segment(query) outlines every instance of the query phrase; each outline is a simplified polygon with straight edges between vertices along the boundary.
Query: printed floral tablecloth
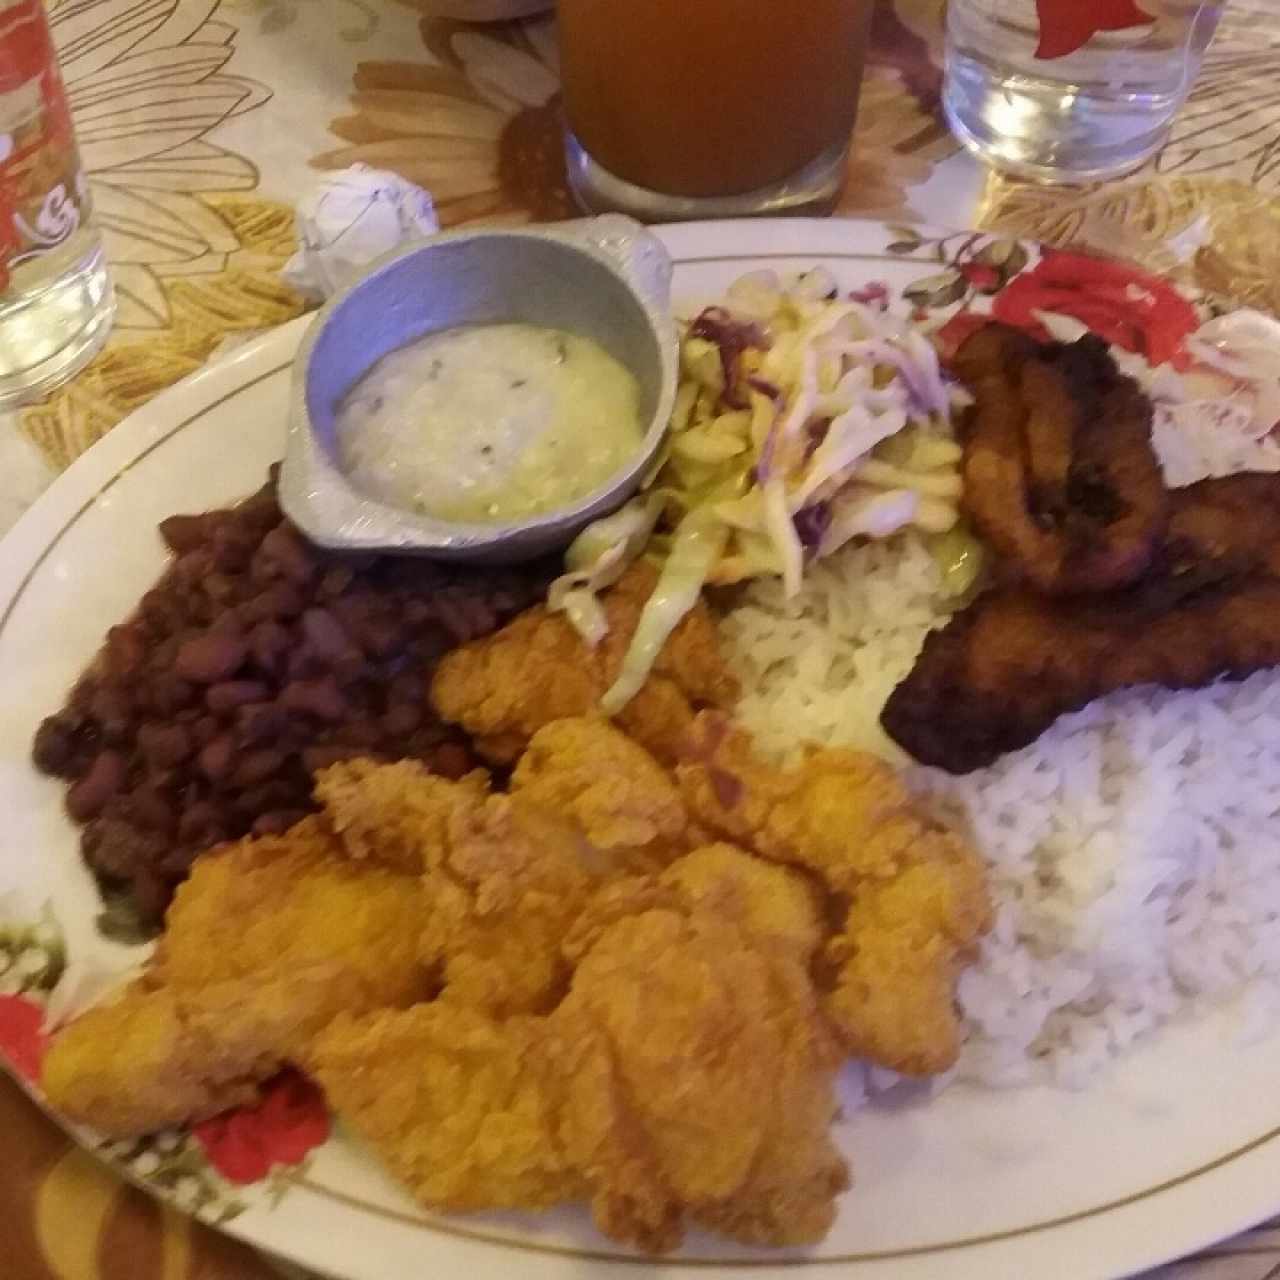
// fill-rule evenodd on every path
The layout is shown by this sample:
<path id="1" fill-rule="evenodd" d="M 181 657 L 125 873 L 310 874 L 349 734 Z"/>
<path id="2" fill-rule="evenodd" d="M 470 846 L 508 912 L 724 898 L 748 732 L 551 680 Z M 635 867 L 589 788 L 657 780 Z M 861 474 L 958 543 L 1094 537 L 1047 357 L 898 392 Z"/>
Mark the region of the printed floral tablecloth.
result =
<path id="1" fill-rule="evenodd" d="M 560 157 L 555 36 L 550 19 L 475 27 L 443 15 L 466 7 L 451 0 L 50 0 L 55 35 L 120 299 L 119 321 L 108 347 L 76 380 L 49 400 L 0 422 L 0 530 L 7 528 L 58 472 L 135 408 L 238 338 L 289 320 L 306 308 L 278 275 L 294 245 L 291 200 L 321 171 L 361 161 L 398 171 L 433 192 L 444 224 L 552 219 L 572 214 Z M 1234 0 L 1193 94 L 1162 153 L 1125 182 L 1073 189 L 1033 187 L 988 174 L 953 143 L 938 110 L 944 0 L 877 0 L 873 44 L 848 179 L 838 213 L 989 228 L 1126 255 L 1204 286 L 1280 311 L 1280 7 L 1275 0 Z M 259 1280 L 290 1272 L 129 1189 L 71 1145 L 6 1079 L 0 1078 L 0 1272 L 9 1280 Z M 1160 1280 L 1273 1280 L 1280 1275 L 1280 1221 L 1160 1271 Z"/>

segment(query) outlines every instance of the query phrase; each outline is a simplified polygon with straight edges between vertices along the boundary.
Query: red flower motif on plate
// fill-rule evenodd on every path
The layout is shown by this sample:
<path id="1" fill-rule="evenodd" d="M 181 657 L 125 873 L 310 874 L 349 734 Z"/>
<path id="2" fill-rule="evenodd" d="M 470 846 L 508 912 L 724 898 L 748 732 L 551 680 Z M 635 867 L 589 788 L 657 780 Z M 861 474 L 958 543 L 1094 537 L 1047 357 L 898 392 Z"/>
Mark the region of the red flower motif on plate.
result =
<path id="1" fill-rule="evenodd" d="M 1200 319 L 1195 308 L 1173 285 L 1155 275 L 1129 265 L 1077 253 L 1046 249 L 1039 264 L 1012 279 L 993 299 L 991 316 L 964 310 L 953 317 L 937 333 L 939 344 L 945 353 L 951 354 L 968 335 L 994 318 L 1046 341 L 1050 336 L 1036 313 L 1047 312 L 1074 318 L 1111 345 L 1142 355 L 1152 366 L 1168 363 L 1181 370 L 1191 363 L 1184 340 L 1199 327 Z"/>
<path id="2" fill-rule="evenodd" d="M 958 269 L 970 286 L 981 293 L 995 293 L 1000 285 L 1000 272 L 997 267 L 977 260 L 971 260 L 958 264 Z"/>
<path id="3" fill-rule="evenodd" d="M 1038 59 L 1049 60 L 1066 56 L 1079 50 L 1098 32 L 1121 30 L 1152 23 L 1153 17 L 1141 9 L 1131 0 L 1036 0 L 1040 36 L 1035 55 Z"/>
<path id="4" fill-rule="evenodd" d="M 330 1132 L 330 1117 L 320 1089 L 297 1072 L 286 1071 L 264 1086 L 262 1097 L 256 1104 L 222 1113 L 192 1127 L 192 1134 L 215 1169 L 231 1182 L 246 1184 L 263 1180 L 276 1164 L 297 1165 L 314 1148 L 326 1142 Z"/>
<path id="5" fill-rule="evenodd" d="M 1074 317 L 1111 344 L 1144 356 L 1152 366 L 1171 362 L 1178 368 L 1188 363 L 1183 341 L 1199 327 L 1200 319 L 1193 305 L 1168 281 L 1129 265 L 1072 252 L 1047 250 L 1037 266 L 1015 278 L 993 300 L 994 317 L 1047 339 L 1034 313 L 1041 310 Z"/>
<path id="6" fill-rule="evenodd" d="M 43 1030 L 44 1012 L 40 1005 L 22 996 L 6 995 L 0 997 L 0 1053 L 25 1080 L 34 1084 L 39 1078 L 43 1058 L 49 1039 Z"/>

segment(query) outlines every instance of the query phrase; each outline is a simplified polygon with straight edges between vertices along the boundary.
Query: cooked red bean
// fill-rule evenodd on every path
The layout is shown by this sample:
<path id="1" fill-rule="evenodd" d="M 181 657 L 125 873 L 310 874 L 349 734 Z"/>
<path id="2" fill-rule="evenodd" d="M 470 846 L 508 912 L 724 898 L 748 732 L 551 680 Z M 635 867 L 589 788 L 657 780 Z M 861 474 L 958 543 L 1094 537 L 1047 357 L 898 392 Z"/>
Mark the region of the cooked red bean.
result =
<path id="1" fill-rule="evenodd" d="M 252 571 L 255 579 L 261 581 L 279 577 L 295 583 L 303 583 L 313 574 L 317 566 L 316 556 L 302 538 L 291 526 L 281 523 L 266 534 L 254 559 Z"/>
<path id="2" fill-rule="evenodd" d="M 212 535 L 215 521 L 225 513 L 207 513 L 200 515 L 175 515 L 162 520 L 159 525 L 160 534 L 170 550 L 180 555 L 201 545 Z"/>
<path id="3" fill-rule="evenodd" d="M 126 774 L 126 759 L 117 751 L 108 749 L 100 752 L 94 759 L 88 770 L 69 790 L 66 801 L 68 812 L 77 821 L 86 822 L 101 813 L 123 782 Z"/>
<path id="4" fill-rule="evenodd" d="M 427 709 L 414 704 L 402 703 L 391 707 L 382 718 L 381 723 L 383 730 L 391 737 L 409 736 L 421 725 Z"/>
<path id="5" fill-rule="evenodd" d="M 196 697 L 196 690 L 191 683 L 182 679 L 170 671 L 162 670 L 148 678 L 140 688 L 140 692 L 151 710 L 161 716 L 174 715 L 190 706 Z"/>
<path id="6" fill-rule="evenodd" d="M 160 788 L 150 785 L 142 785 L 128 797 L 127 811 L 140 827 L 166 835 L 171 834 L 176 824 L 176 815 L 172 806 Z"/>
<path id="7" fill-rule="evenodd" d="M 151 722 L 138 727 L 137 745 L 151 766 L 163 768 L 178 764 L 190 756 L 194 748 L 193 736 L 184 725 L 177 723 Z"/>
<path id="8" fill-rule="evenodd" d="M 98 688 L 89 701 L 89 712 L 99 723 L 104 739 L 113 742 L 127 734 L 133 708 L 129 699 L 121 688 L 105 685 Z"/>
<path id="9" fill-rule="evenodd" d="M 33 760 L 39 770 L 47 774 L 60 777 L 74 777 L 77 752 L 77 737 L 75 728 L 69 721 L 59 716 L 49 716 L 38 727 L 33 746 Z"/>
<path id="10" fill-rule="evenodd" d="M 183 843 L 213 843 L 208 833 L 220 831 L 221 811 L 210 801 L 195 801 L 180 815 L 178 832 L 179 838 Z"/>
<path id="11" fill-rule="evenodd" d="M 355 570 L 348 565 L 338 565 L 325 572 L 319 584 L 320 595 L 327 597 L 333 597 L 341 595 L 350 585 L 353 581 L 355 576 Z"/>
<path id="12" fill-rule="evenodd" d="M 157 866 L 163 890 L 165 881 L 171 886 L 186 878 L 194 861 L 202 850 L 190 845 L 180 845 L 172 848 L 158 861 Z M 163 911 L 165 905 L 163 901 L 159 909 Z M 164 894 L 166 898 L 171 889 Z"/>
<path id="13" fill-rule="evenodd" d="M 275 749 L 262 749 L 242 755 L 236 763 L 231 778 L 233 784 L 239 787 L 250 787 L 274 776 L 284 765 L 286 758 L 285 752 Z"/>
<path id="14" fill-rule="evenodd" d="M 360 754 L 358 748 L 336 744 L 307 747 L 301 751 L 301 760 L 306 770 L 311 773 L 352 758 Z"/>
<path id="15" fill-rule="evenodd" d="M 105 649 L 105 666 L 114 677 L 131 677 L 137 672 L 145 657 L 146 652 L 145 641 L 136 628 L 129 626 L 117 626 L 109 629 Z"/>
<path id="16" fill-rule="evenodd" d="M 384 658 L 394 653 L 403 646 L 405 637 L 404 629 L 401 623 L 390 617 L 385 618 L 369 617 L 356 629 L 356 635 L 366 653 L 375 658 Z"/>
<path id="17" fill-rule="evenodd" d="M 237 594 L 237 583 L 228 574 L 219 572 L 211 572 L 201 581 L 201 588 L 210 599 L 221 604 L 227 604 L 234 601 Z"/>
<path id="18" fill-rule="evenodd" d="M 314 652 L 323 658 L 331 660 L 339 658 L 346 654 L 352 647 L 349 637 L 335 617 L 327 610 L 312 608 L 302 614 L 302 632 Z"/>
<path id="19" fill-rule="evenodd" d="M 201 684 L 211 684 L 225 679 L 233 674 L 243 663 L 248 653 L 248 646 L 242 637 L 233 631 L 210 631 L 186 639 L 178 650 L 173 669 L 180 677 Z"/>
<path id="20" fill-rule="evenodd" d="M 214 560 L 211 552 L 203 547 L 186 553 L 177 559 L 171 570 L 178 581 L 199 588 L 214 569 Z"/>
<path id="21" fill-rule="evenodd" d="M 205 702 L 210 711 L 219 715 L 224 715 L 246 704 L 265 701 L 270 695 L 270 688 L 264 682 L 251 680 L 237 680 L 218 683 L 209 687 L 205 695 Z"/>
<path id="22" fill-rule="evenodd" d="M 310 715 L 322 720 L 337 722 L 344 720 L 351 710 L 348 700 L 342 693 L 333 677 L 326 676 L 318 679 L 304 680 L 294 680 L 285 686 L 281 696 L 281 705 L 289 710 Z"/>
<path id="23" fill-rule="evenodd" d="M 241 574 L 249 565 L 260 535 L 250 528 L 242 527 L 234 523 L 220 527 L 215 533 L 212 542 L 214 560 L 218 568 L 228 574 Z"/>
<path id="24" fill-rule="evenodd" d="M 92 869 L 111 880 L 130 880 L 163 855 L 169 843 L 163 836 L 143 830 L 130 823 L 115 818 L 100 818 L 88 823 L 82 836 L 81 847 L 87 861 Z"/>
<path id="25" fill-rule="evenodd" d="M 295 617 L 305 609 L 306 599 L 301 590 L 292 583 L 275 583 L 255 594 L 248 602 L 248 613 L 253 620 L 284 619 Z"/>
<path id="26" fill-rule="evenodd" d="M 247 747 L 261 744 L 286 736 L 291 722 L 290 714 L 287 708 L 276 703 L 258 703 L 240 707 L 235 714 L 235 737 L 238 744 Z"/>
<path id="27" fill-rule="evenodd" d="M 221 782 L 231 771 L 235 750 L 233 741 L 229 735 L 224 734 L 212 739 L 199 753 L 198 762 L 201 773 L 210 781 Z"/>
<path id="28" fill-rule="evenodd" d="M 191 732 L 197 744 L 202 748 L 214 740 L 220 733 L 221 727 L 218 719 L 211 715 L 203 715 L 195 719 L 192 724 Z"/>
<path id="29" fill-rule="evenodd" d="M 351 746 L 373 748 L 378 746 L 384 736 L 382 729 L 376 722 L 370 719 L 357 719 L 345 722 L 336 731 L 334 736 L 336 741 Z"/>
<path id="30" fill-rule="evenodd" d="M 160 530 L 175 557 L 161 580 L 145 593 L 133 618 L 109 630 L 98 659 L 69 695 L 66 707 L 40 725 L 32 750 L 39 769 L 69 779 L 68 810 L 83 823 L 82 851 L 91 869 L 114 884 L 129 886 L 138 909 L 156 921 L 198 852 L 220 841 L 283 830 L 314 808 L 309 777 L 318 768 L 359 754 L 380 759 L 417 758 L 454 777 L 474 767 L 470 752 L 430 712 L 425 695 L 434 661 L 456 643 L 499 624 L 543 594 L 551 565 L 522 566 L 512 571 L 445 566 L 411 558 L 337 555 L 312 546 L 280 515 L 272 478 L 268 486 L 232 510 L 169 518 Z"/>
<path id="31" fill-rule="evenodd" d="M 254 665 L 266 675 L 276 675 L 280 670 L 291 643 L 289 632 L 276 621 L 262 621 L 249 633 L 250 648 Z"/>

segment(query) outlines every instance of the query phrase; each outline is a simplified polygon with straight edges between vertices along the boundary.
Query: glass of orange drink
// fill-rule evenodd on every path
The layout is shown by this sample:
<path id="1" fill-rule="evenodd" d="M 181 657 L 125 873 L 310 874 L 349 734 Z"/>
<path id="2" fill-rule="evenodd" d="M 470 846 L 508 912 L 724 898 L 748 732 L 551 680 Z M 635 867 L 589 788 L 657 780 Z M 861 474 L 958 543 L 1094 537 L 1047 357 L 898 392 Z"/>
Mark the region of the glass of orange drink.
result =
<path id="1" fill-rule="evenodd" d="M 568 171 L 575 196 L 589 211 L 620 210 L 649 221 L 823 210 L 839 191 L 853 129 L 873 0 L 558 0 Z"/>

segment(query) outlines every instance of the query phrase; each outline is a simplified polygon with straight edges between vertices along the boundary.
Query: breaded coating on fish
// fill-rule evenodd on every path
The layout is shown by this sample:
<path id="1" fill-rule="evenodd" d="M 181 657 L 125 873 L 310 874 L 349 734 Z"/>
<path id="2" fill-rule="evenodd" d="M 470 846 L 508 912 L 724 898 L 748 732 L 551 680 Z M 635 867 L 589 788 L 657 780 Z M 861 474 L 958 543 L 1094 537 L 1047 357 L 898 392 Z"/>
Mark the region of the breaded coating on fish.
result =
<path id="1" fill-rule="evenodd" d="M 530 609 L 494 635 L 455 650 L 441 660 L 432 683 L 431 698 L 438 713 L 475 736 L 477 748 L 497 763 L 512 763 L 538 729 L 555 720 L 592 714 L 618 674 L 641 612 L 657 581 L 653 568 L 639 563 L 602 597 L 609 633 L 594 650 L 588 647 L 564 616 L 540 606 Z M 617 718 L 617 725 L 666 765 L 675 760 L 695 706 L 730 707 L 737 697 L 737 684 L 721 657 L 714 621 L 701 602 L 679 624 L 657 658 L 648 681 Z"/>
<path id="2" fill-rule="evenodd" d="M 567 1165 L 553 1136 L 553 1099 L 530 1058 L 537 1049 L 543 1024 L 533 1019 L 513 1018 L 500 1023 L 484 1014 L 451 1002 L 439 1002 L 402 1011 L 384 1011 L 358 1018 L 343 1015 L 316 1039 L 307 1061 L 334 1108 L 423 1203 L 438 1209 L 460 1211 L 506 1208 L 542 1209 L 582 1195 L 582 1181 Z"/>
<path id="3" fill-rule="evenodd" d="M 841 1051 L 821 1011 L 805 962 L 822 937 L 813 891 L 802 876 L 725 845 L 688 854 L 657 877 L 631 877 L 611 882 L 588 903 L 564 948 L 574 965 L 567 996 L 549 1016 L 499 1018 L 449 999 L 403 1011 L 339 1019 L 316 1039 L 309 1062 L 335 1108 L 427 1205 L 443 1209 L 542 1208 L 563 1200 L 588 1199 L 601 1231 L 655 1252 L 673 1248 L 694 1220 L 751 1244 L 799 1244 L 821 1239 L 833 1220 L 835 1197 L 849 1185 L 848 1169 L 828 1138 L 836 1107 L 833 1082 Z"/>
<path id="4" fill-rule="evenodd" d="M 833 1082 L 840 1053 L 822 1017 L 808 972 L 793 956 L 770 953 L 741 931 L 706 912 L 659 909 L 620 919 L 602 931 L 577 964 L 567 999 L 547 1021 L 550 1070 L 563 1092 L 556 1136 L 569 1161 L 586 1175 L 593 1216 L 604 1233 L 654 1252 L 678 1246 L 690 1217 L 751 1244 L 792 1245 L 820 1240 L 834 1219 L 834 1198 L 849 1185 L 848 1169 L 828 1136 L 836 1110 Z"/>
<path id="5" fill-rule="evenodd" d="M 175 901 L 153 966 L 118 1002 L 86 1015 L 55 1040 L 44 1074 L 51 1101 L 69 1115 L 121 1136 L 191 1120 L 253 1097 L 254 1085 L 289 1061 L 315 1073 L 333 1107 L 425 1204 L 441 1210 L 533 1209 L 586 1200 L 601 1232 L 649 1252 L 672 1250 L 698 1224 L 750 1245 L 801 1246 L 824 1238 L 851 1175 L 831 1138 L 837 1069 L 848 1051 L 921 1074 L 948 1066 L 956 1051 L 955 974 L 987 919 L 982 872 L 960 841 L 922 820 L 888 767 L 855 753 L 813 751 L 798 770 L 776 770 L 755 757 L 749 738 L 707 712 L 687 726 L 687 758 L 674 779 L 646 751 L 600 719 L 555 720 L 535 731 L 507 794 L 492 794 L 482 773 L 451 783 L 412 763 L 342 762 L 317 777 L 322 812 L 280 837 L 236 844 L 199 860 Z M 736 843 L 700 843 L 707 828 Z"/>
<path id="6" fill-rule="evenodd" d="M 339 1013 L 410 1004 L 429 993 L 427 971 L 418 954 L 421 894 L 416 878 L 349 861 L 314 817 L 285 834 L 234 843 L 200 857 L 168 910 L 165 933 L 149 969 L 117 1002 L 89 1012 L 56 1036 L 45 1061 L 41 1083 L 54 1107 L 111 1135 L 133 1135 L 205 1116 L 252 1096 L 252 1086 L 297 1057 L 313 1035 Z"/>
<path id="7" fill-rule="evenodd" d="M 535 733 L 512 775 L 510 792 L 522 802 L 533 804 L 571 820 L 596 850 L 618 853 L 630 864 L 664 864 L 682 850 L 688 826 L 684 804 L 672 778 L 642 747 L 603 719 L 575 718 L 552 722 Z"/>
<path id="8" fill-rule="evenodd" d="M 489 794 L 487 775 L 477 769 L 456 782 L 433 774 L 416 759 L 389 763 L 355 757 L 324 768 L 315 774 L 314 795 L 330 828 L 335 832 L 349 857 L 368 860 L 411 875 L 419 875 L 436 864 L 453 816 L 470 810 Z"/>
<path id="9" fill-rule="evenodd" d="M 556 721 L 537 732 L 515 771 L 511 795 L 489 795 L 475 775 L 456 784 L 433 776 L 413 761 L 388 766 L 353 760 L 319 773 L 316 788 L 325 816 L 355 856 L 423 872 L 422 956 L 439 970 L 444 997 L 500 1016 L 547 1011 L 563 993 L 569 972 L 559 944 L 585 901 L 607 878 L 620 872 L 663 866 L 682 851 L 687 824 L 682 800 L 670 776 L 641 748 L 603 720 Z"/>
<path id="10" fill-rule="evenodd" d="M 111 1136 L 128 1136 L 206 1116 L 255 1099 L 260 1075 L 251 1063 L 224 1060 L 217 1043 L 187 1024 L 173 989 L 136 982 L 111 1001 L 89 1010 L 56 1037 L 43 1062 L 41 1085 L 51 1105 L 73 1119 L 89 1124 Z"/>
<path id="11" fill-rule="evenodd" d="M 558 945 L 584 903 L 602 880 L 590 865 L 585 844 L 571 825 L 533 806 L 521 806 L 506 796 L 494 796 L 455 817 L 437 865 L 423 877 L 422 958 L 440 966 L 444 998 L 498 1015 L 545 1012 L 562 996 L 568 968 Z"/>
<path id="12" fill-rule="evenodd" d="M 959 838 L 923 817 L 893 769 L 875 757 L 854 751 L 813 749 L 796 768 L 777 768 L 756 757 L 749 736 L 706 712 L 695 725 L 689 758 L 676 772 L 692 818 L 767 859 L 809 869 L 837 896 L 842 924 L 825 952 L 833 974 L 825 1006 L 850 1052 L 908 1074 L 933 1074 L 952 1066 L 960 1050 L 960 1023 L 953 996 L 955 978 L 991 919 L 984 864 Z"/>
<path id="13" fill-rule="evenodd" d="M 797 870 L 767 862 L 729 844 L 719 843 L 692 850 L 657 875 L 623 877 L 604 886 L 589 902 L 564 939 L 564 950 L 573 961 L 581 958 L 609 925 L 624 917 L 657 908 L 675 909 L 687 914 L 697 910 L 739 929 L 770 955 L 788 955 L 807 965 L 826 939 L 825 896 L 814 879 Z"/>

